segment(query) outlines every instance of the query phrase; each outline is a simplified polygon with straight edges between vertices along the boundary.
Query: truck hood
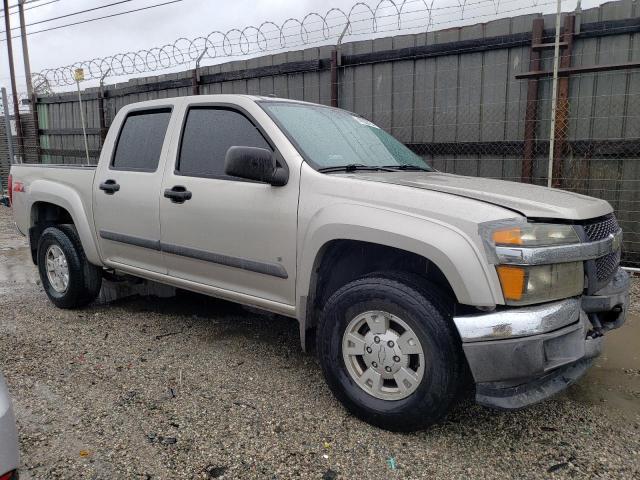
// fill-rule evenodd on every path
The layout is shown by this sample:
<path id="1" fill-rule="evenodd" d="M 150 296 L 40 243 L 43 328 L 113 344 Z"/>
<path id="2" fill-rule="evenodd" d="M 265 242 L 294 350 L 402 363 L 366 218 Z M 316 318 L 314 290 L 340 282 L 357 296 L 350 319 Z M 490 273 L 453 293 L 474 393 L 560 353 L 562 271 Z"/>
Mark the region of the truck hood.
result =
<path id="1" fill-rule="evenodd" d="M 494 204 L 518 212 L 527 217 L 550 218 L 580 220 L 598 217 L 614 211 L 607 201 L 559 189 L 552 189 L 535 185 L 476 177 L 469 177 L 437 172 L 360 172 L 344 175 L 364 180 L 387 183 L 451 194 Z"/>

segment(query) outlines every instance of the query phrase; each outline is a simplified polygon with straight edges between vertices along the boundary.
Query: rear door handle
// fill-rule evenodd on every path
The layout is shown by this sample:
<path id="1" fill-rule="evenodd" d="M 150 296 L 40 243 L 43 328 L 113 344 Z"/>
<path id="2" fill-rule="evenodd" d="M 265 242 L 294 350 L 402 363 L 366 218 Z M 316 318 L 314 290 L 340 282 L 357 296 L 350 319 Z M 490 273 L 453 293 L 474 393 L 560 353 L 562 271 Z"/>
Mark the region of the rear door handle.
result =
<path id="1" fill-rule="evenodd" d="M 112 195 L 120 189 L 120 185 L 114 180 L 113 179 L 109 179 L 99 185 L 99 189 L 104 191 L 107 195 Z"/>
<path id="2" fill-rule="evenodd" d="M 164 192 L 164 197 L 170 199 L 174 203 L 178 203 L 180 204 L 192 198 L 192 193 L 183 186 L 175 186 L 170 189 L 166 189 Z"/>

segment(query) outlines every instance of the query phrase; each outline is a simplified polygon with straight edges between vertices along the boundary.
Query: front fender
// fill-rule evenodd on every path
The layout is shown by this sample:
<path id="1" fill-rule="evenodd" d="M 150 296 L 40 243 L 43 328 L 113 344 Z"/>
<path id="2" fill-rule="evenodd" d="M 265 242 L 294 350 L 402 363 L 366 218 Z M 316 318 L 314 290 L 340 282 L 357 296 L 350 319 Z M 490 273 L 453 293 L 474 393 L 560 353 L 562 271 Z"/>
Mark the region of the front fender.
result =
<path id="1" fill-rule="evenodd" d="M 47 202 L 58 206 L 68 211 L 72 218 L 86 256 L 89 262 L 96 265 L 103 265 L 98 252 L 94 232 L 92 225 L 92 216 L 91 205 L 86 206 L 78 192 L 69 186 L 60 183 L 47 180 L 34 180 L 29 186 L 29 192 L 27 206 L 27 212 L 31 215 L 33 205 L 38 202 Z M 33 219 L 30 217 L 30 226 L 33 226 Z"/>
<path id="2" fill-rule="evenodd" d="M 496 289 L 495 274 L 489 267 L 477 245 L 463 232 L 455 227 L 433 219 L 427 219 L 402 212 L 369 207 L 365 205 L 334 204 L 317 212 L 309 223 L 302 240 L 303 244 L 299 246 L 300 255 L 298 269 L 299 273 L 297 289 L 298 297 L 309 295 L 312 275 L 319 254 L 328 242 L 342 239 L 363 241 L 387 246 L 409 251 L 424 257 L 435 264 L 443 273 L 452 287 L 458 301 L 462 304 L 491 307 L 503 302 L 501 293 Z"/>

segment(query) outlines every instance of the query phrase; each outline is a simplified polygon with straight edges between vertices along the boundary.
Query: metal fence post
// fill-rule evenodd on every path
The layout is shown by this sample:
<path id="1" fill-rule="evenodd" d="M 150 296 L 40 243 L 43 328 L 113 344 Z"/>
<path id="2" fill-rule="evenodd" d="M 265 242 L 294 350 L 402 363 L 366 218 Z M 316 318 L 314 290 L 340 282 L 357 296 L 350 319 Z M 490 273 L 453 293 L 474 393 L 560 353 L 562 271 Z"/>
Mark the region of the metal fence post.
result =
<path id="1" fill-rule="evenodd" d="M 335 49 L 331 51 L 330 69 L 331 93 L 331 107 L 338 107 L 338 92 L 337 55 L 337 50 Z"/>
<path id="2" fill-rule="evenodd" d="M 193 95 L 200 95 L 200 73 L 199 71 L 200 67 L 200 63 L 204 56 L 208 52 L 208 47 L 205 47 L 203 51 L 197 59 L 192 74 L 192 91 Z"/>
<path id="3" fill-rule="evenodd" d="M 335 49 L 331 51 L 330 66 L 331 96 L 331 107 L 339 107 L 339 78 L 338 69 L 342 64 L 341 48 L 343 39 L 350 26 L 350 22 L 347 22 L 341 34 L 338 39 Z"/>
<path id="4" fill-rule="evenodd" d="M 32 107 L 32 118 L 34 127 L 35 143 L 35 159 L 36 163 L 41 163 L 40 152 L 40 137 L 39 128 L 40 130 L 37 99 L 37 95 L 33 92 L 30 99 Z"/>
<path id="5" fill-rule="evenodd" d="M 104 80 L 111 71 L 110 67 L 102 76 L 100 80 L 99 86 L 98 103 L 98 110 L 100 133 L 100 147 L 104 144 L 106 137 L 108 129 L 106 123 L 106 114 L 104 102 L 105 97 L 104 86 Z"/>
<path id="6" fill-rule="evenodd" d="M 82 102 L 80 84 L 78 80 L 77 85 L 78 97 L 80 114 L 83 134 L 84 144 L 87 164 L 90 164 L 90 160 L 88 148 L 87 134 L 86 131 L 84 114 Z"/>

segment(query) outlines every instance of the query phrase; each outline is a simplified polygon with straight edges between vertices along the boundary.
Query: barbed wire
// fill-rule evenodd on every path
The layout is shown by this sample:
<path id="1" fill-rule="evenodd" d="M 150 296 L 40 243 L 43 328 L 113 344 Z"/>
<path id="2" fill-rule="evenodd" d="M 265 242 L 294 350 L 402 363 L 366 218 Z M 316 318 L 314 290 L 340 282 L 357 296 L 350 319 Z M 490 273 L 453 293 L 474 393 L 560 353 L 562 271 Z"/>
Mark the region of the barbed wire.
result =
<path id="1" fill-rule="evenodd" d="M 454 19 L 459 21 L 488 16 L 486 12 L 479 16 L 468 15 L 469 11 L 488 9 L 494 15 L 515 11 L 507 5 L 516 2 L 518 12 L 545 4 L 544 0 L 530 0 L 524 5 L 520 0 L 456 0 L 455 4 L 439 6 L 435 5 L 436 0 L 379 0 L 374 5 L 359 1 L 349 9 L 331 8 L 324 13 L 310 12 L 300 19 L 291 17 L 278 24 L 272 21 L 264 21 L 259 26 L 250 25 L 243 28 L 232 28 L 226 31 L 216 30 L 205 36 L 200 36 L 190 39 L 182 37 L 171 43 L 158 47 L 127 52 L 81 61 L 68 65 L 45 69 L 33 74 L 33 81 L 44 94 L 51 92 L 54 87 L 74 84 L 74 71 L 79 68 L 84 69 L 85 80 L 90 80 L 159 71 L 201 60 L 213 60 L 221 58 L 253 55 L 298 46 L 311 45 L 339 37 L 343 32 L 346 36 L 377 33 L 408 28 L 419 28 L 427 32 L 439 23 L 449 23 Z M 412 16 L 421 14 L 419 26 Z M 362 28 L 355 29 L 356 24 L 365 24 Z M 448 22 L 437 20 L 447 16 Z M 412 23 L 417 25 L 410 27 L 405 26 Z"/>

